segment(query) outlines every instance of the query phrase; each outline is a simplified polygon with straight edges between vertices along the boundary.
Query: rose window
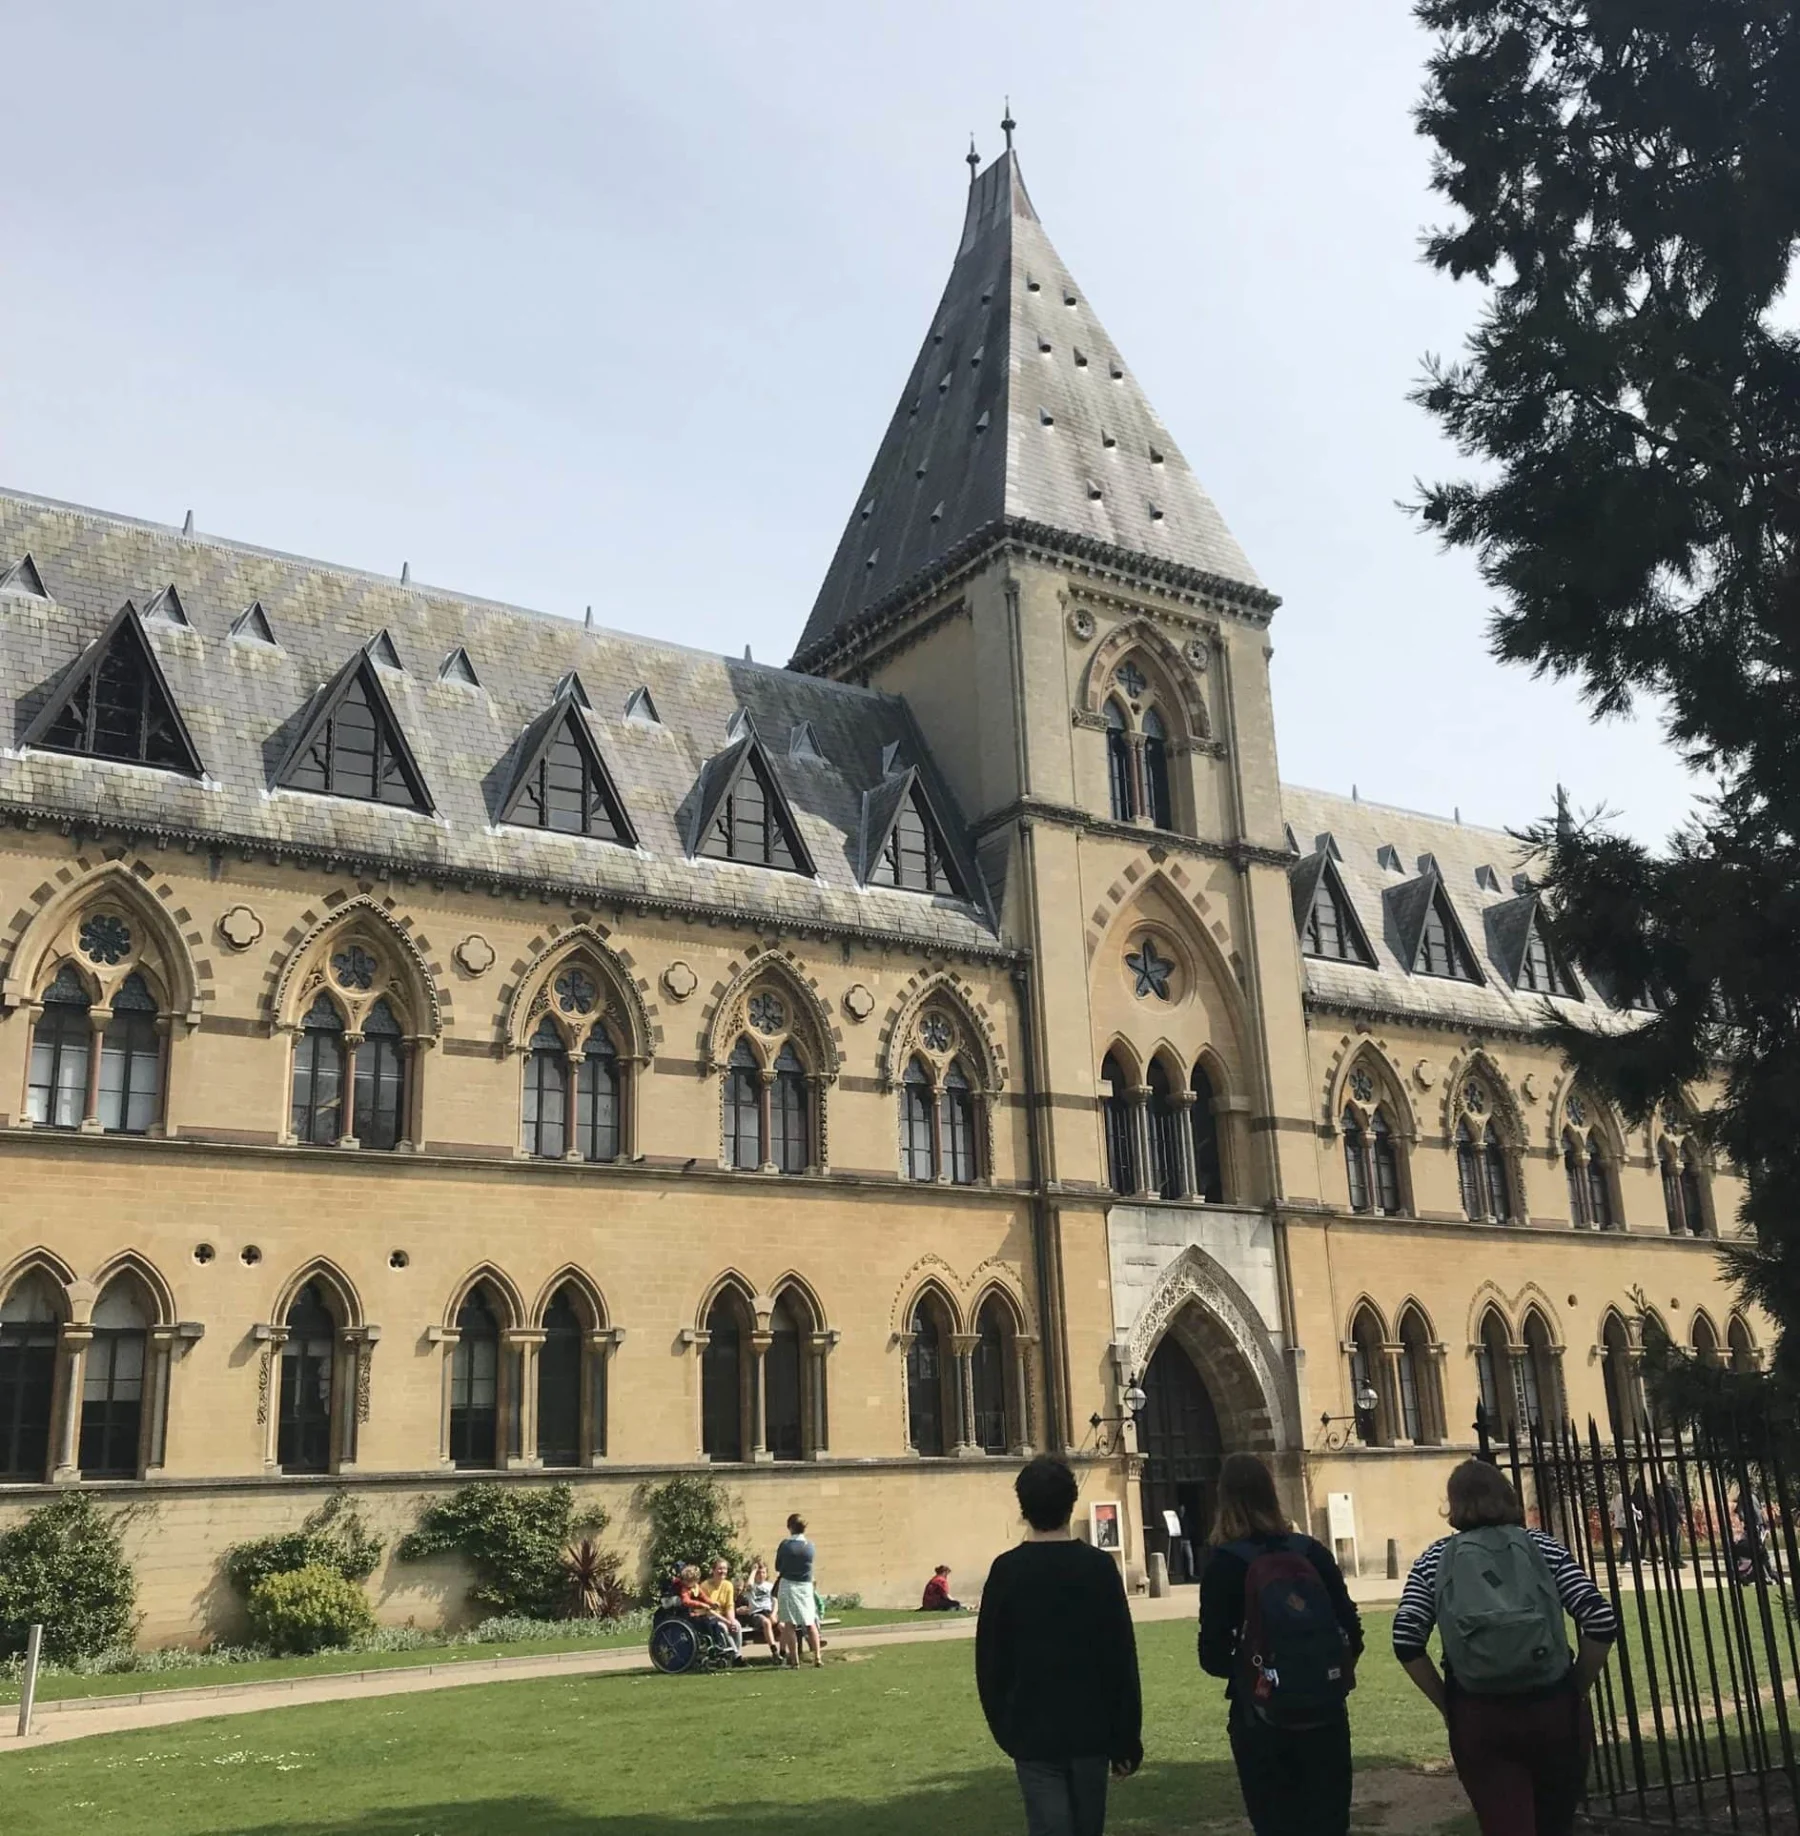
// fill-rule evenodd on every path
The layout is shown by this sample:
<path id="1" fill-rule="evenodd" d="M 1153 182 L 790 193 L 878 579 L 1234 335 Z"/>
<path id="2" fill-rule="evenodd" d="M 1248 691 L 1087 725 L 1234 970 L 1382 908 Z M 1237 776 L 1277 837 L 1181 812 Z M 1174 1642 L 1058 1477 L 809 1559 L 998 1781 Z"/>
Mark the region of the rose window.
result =
<path id="1" fill-rule="evenodd" d="M 783 1027 L 786 1019 L 785 1006 L 774 993 L 763 991 L 752 996 L 747 1007 L 748 1018 L 755 1029 L 765 1035 L 773 1035 Z"/>
<path id="2" fill-rule="evenodd" d="M 954 1032 L 948 1017 L 937 1011 L 925 1016 L 920 1027 L 920 1038 L 927 1048 L 936 1053 L 945 1053 L 950 1047 L 954 1038 Z"/>
<path id="3" fill-rule="evenodd" d="M 1375 1090 L 1373 1079 L 1365 1068 L 1359 1067 L 1352 1072 L 1349 1082 L 1350 1093 L 1356 1102 L 1366 1105 L 1373 1101 Z"/>
<path id="4" fill-rule="evenodd" d="M 1464 1107 L 1470 1114 L 1478 1116 L 1484 1114 L 1487 1108 L 1487 1093 L 1479 1080 L 1471 1079 L 1464 1086 L 1462 1094 Z"/>
<path id="5" fill-rule="evenodd" d="M 130 953 L 132 946 L 131 932 L 123 919 L 113 914 L 98 914 L 84 919 L 79 932 L 79 947 L 89 959 L 98 964 L 113 965 L 121 961 Z"/>
<path id="6" fill-rule="evenodd" d="M 1131 699 L 1136 700 L 1143 696 L 1148 686 L 1146 678 L 1134 662 L 1128 661 L 1116 671 L 1116 679 Z"/>
<path id="7" fill-rule="evenodd" d="M 333 954 L 331 964 L 333 975 L 341 986 L 350 990 L 367 991 L 372 988 L 379 966 L 374 956 L 358 945 L 353 944 Z"/>
<path id="8" fill-rule="evenodd" d="M 593 978 L 578 968 L 564 970 L 555 980 L 554 991 L 558 1007 L 567 1014 L 587 1015 L 594 1010 L 598 1001 L 598 988 Z"/>

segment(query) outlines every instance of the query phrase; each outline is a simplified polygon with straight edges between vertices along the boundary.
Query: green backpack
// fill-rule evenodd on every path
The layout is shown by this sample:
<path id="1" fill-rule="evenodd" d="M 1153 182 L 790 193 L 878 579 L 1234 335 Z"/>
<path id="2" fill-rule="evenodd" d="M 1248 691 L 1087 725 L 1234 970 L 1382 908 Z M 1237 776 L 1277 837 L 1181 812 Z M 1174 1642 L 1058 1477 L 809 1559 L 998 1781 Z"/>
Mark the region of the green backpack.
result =
<path id="1" fill-rule="evenodd" d="M 1474 1694 L 1516 1694 L 1556 1687 L 1567 1677 L 1570 1667 L 1560 1596 L 1545 1559 L 1526 1531 L 1515 1526 L 1489 1525 L 1454 1534 L 1440 1556 L 1435 1585 L 1436 1617 L 1446 1663 L 1458 1687 Z"/>

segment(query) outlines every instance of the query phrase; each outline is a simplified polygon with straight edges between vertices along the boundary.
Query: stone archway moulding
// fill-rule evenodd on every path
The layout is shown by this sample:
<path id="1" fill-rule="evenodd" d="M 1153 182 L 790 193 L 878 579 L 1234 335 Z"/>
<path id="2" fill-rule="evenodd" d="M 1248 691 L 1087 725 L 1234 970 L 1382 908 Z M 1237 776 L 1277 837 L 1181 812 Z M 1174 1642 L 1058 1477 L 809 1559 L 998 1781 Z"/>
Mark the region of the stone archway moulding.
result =
<path id="1" fill-rule="evenodd" d="M 1141 1377 L 1162 1338 L 1189 1304 L 1196 1304 L 1221 1331 L 1252 1377 L 1266 1412 L 1277 1451 L 1299 1445 L 1273 1345 L 1255 1317 L 1254 1307 L 1237 1283 L 1205 1252 L 1190 1245 L 1161 1275 L 1131 1328 L 1129 1343 L 1130 1372 Z"/>

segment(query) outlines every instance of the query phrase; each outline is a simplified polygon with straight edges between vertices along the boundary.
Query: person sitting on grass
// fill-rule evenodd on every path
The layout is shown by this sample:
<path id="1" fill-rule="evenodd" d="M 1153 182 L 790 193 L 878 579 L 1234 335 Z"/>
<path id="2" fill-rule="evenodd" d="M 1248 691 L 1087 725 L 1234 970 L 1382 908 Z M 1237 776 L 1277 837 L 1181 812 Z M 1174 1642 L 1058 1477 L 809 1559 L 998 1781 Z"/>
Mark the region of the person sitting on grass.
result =
<path id="1" fill-rule="evenodd" d="M 949 1612 L 962 1610 L 960 1602 L 951 1597 L 949 1590 L 950 1568 L 946 1565 L 939 1565 L 931 1578 L 925 1585 L 920 1610 L 927 1612 Z"/>
<path id="2" fill-rule="evenodd" d="M 709 1576 L 699 1589 L 701 1597 L 710 1603 L 716 1615 L 724 1622 L 731 1636 L 734 1648 L 741 1654 L 743 1642 L 743 1630 L 736 1613 L 736 1592 L 729 1575 L 728 1565 L 721 1557 L 712 1563 Z"/>
<path id="3" fill-rule="evenodd" d="M 781 1646 L 775 1619 L 776 1608 L 774 1586 L 766 1563 L 758 1557 L 754 1564 L 745 1585 L 741 1622 L 747 1621 L 747 1630 L 751 1636 L 768 1646 L 772 1660 L 780 1662 Z"/>

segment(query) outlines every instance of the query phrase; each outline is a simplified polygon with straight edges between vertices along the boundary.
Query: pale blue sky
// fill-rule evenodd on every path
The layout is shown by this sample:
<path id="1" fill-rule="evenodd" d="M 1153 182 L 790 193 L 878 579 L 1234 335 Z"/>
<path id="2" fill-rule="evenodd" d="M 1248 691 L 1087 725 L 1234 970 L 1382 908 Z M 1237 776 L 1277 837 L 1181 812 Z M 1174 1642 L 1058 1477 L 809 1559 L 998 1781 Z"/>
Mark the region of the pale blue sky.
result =
<path id="1" fill-rule="evenodd" d="M 1062 0 L 599 4 L 85 4 L 0 0 L 9 72 L 6 285 L 0 292 L 0 483 L 218 533 L 541 607 L 765 660 L 789 654 L 945 281 L 961 221 L 968 130 L 991 158 L 1009 90 L 1027 182 L 1051 236 L 1282 606 L 1272 632 L 1282 770 L 1289 780 L 1492 823 L 1519 824 L 1547 810 L 1557 780 L 1654 840 L 1681 815 L 1688 782 L 1650 723 L 1588 724 L 1573 693 L 1487 659 L 1484 593 L 1466 558 L 1441 556 L 1395 504 L 1454 460 L 1405 395 L 1426 350 L 1452 351 L 1478 300 L 1419 265 L 1417 235 L 1441 211 L 1426 190 L 1427 150 L 1410 129 L 1425 45 L 1397 0 L 1300 0 L 1257 8 L 1184 0 L 1101 7 Z"/>

